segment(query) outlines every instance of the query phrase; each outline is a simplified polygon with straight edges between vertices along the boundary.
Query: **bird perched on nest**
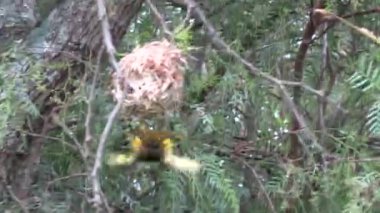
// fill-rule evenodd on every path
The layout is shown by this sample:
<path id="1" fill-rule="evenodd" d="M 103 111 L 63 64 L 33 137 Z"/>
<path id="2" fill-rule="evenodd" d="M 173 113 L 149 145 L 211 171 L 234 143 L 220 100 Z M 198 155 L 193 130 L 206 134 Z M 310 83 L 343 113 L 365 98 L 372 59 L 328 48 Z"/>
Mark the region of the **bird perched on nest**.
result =
<path id="1" fill-rule="evenodd" d="M 172 132 L 162 131 L 157 131 L 145 129 L 140 129 L 135 132 L 134 137 L 131 143 L 131 152 L 128 154 L 110 154 L 107 164 L 112 166 L 119 165 L 130 165 L 135 162 L 160 162 L 167 166 L 183 172 L 190 172 L 192 173 L 200 171 L 201 166 L 199 162 L 195 160 L 180 156 L 174 155 L 174 139 L 177 137 Z"/>

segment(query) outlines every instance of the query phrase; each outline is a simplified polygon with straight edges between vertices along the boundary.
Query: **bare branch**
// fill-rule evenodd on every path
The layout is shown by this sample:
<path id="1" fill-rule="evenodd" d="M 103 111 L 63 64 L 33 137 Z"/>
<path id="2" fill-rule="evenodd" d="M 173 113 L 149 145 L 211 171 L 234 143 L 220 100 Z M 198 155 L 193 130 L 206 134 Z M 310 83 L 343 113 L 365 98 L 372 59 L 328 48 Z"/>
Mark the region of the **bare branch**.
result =
<path id="1" fill-rule="evenodd" d="M 8 193 L 11 197 L 20 207 L 24 213 L 28 213 L 30 212 L 26 205 L 25 206 L 25 202 L 19 199 L 15 193 L 13 191 L 11 186 L 4 183 L 3 184 L 4 188 L 6 188 Z"/>
<path id="2" fill-rule="evenodd" d="M 105 148 L 106 140 L 111 129 L 113 123 L 119 110 L 121 109 L 122 103 L 123 102 L 117 102 L 117 103 L 113 110 L 110 114 L 107 121 L 106 125 L 101 135 L 99 144 L 97 149 L 95 161 L 91 174 L 92 183 L 93 187 L 93 192 L 94 194 L 93 201 L 95 204 L 100 206 L 103 202 L 106 206 L 106 202 L 104 199 L 102 202 L 102 192 L 99 179 L 99 172 L 101 168 L 101 164 L 103 157 Z"/>
<path id="3" fill-rule="evenodd" d="M 256 180 L 257 183 L 259 187 L 262 192 L 263 193 L 271 212 L 274 213 L 276 213 L 277 212 L 272 201 L 263 184 L 260 178 L 255 169 L 244 160 L 240 159 L 238 159 L 240 162 L 250 170 Z"/>
<path id="4" fill-rule="evenodd" d="M 63 122 L 59 119 L 59 115 L 54 113 L 51 117 L 52 117 L 52 121 L 56 124 L 61 127 L 63 131 L 74 143 L 77 149 L 80 153 L 82 158 L 85 159 L 84 153 L 83 152 L 83 148 L 79 141 L 75 136 L 74 132 Z"/>
<path id="5" fill-rule="evenodd" d="M 355 12 L 348 14 L 342 16 L 342 18 L 347 19 L 353 17 L 368 15 L 375 13 L 380 13 L 380 7 L 374 7 L 376 8 L 367 9 L 369 10 Z M 318 40 L 325 34 L 333 27 L 334 27 L 337 22 L 335 20 L 334 22 L 330 22 L 327 28 L 324 29 L 319 35 L 312 39 L 310 43 L 312 43 L 317 40 Z"/>
<path id="6" fill-rule="evenodd" d="M 101 164 L 103 157 L 107 138 L 111 130 L 112 125 L 118 113 L 122 107 L 124 97 L 124 93 L 121 88 L 119 84 L 116 84 L 116 95 L 117 103 L 112 111 L 109 116 L 105 127 L 101 135 L 97 149 L 94 165 L 91 174 L 90 178 L 92 183 L 93 191 L 93 197 L 92 201 L 95 205 L 99 212 L 102 204 L 104 204 L 108 212 L 111 212 L 110 208 L 106 199 L 103 195 L 100 184 L 99 177 L 99 172 L 101 168 Z M 110 63 L 115 71 L 119 80 L 122 74 L 117 63 L 115 56 L 115 48 L 112 42 L 112 39 L 104 1 L 102 0 L 97 0 L 98 12 L 98 17 L 101 22 L 102 27 L 103 41 L 107 51 L 109 58 Z"/>
<path id="7" fill-rule="evenodd" d="M 329 60 L 329 56 L 328 37 L 326 33 L 323 37 L 322 44 L 322 54 L 321 52 L 322 61 L 320 71 L 319 79 L 317 84 L 317 88 L 320 90 L 324 89 L 323 88 L 323 83 L 325 79 L 325 71 L 330 70 L 330 74 L 333 71 L 329 69 L 330 61 Z M 317 113 L 318 115 L 317 120 L 316 127 L 321 130 L 321 133 L 319 137 L 321 141 L 325 141 L 324 139 L 326 132 L 327 131 L 324 117 L 325 117 L 327 104 L 324 97 L 318 97 L 318 102 Z M 328 88 L 325 93 L 324 91 L 326 97 L 331 93 L 332 87 L 331 85 L 331 88 Z M 325 30 L 328 26 L 326 22 L 324 25 L 323 23 L 323 27 Z M 331 76 L 330 79 L 331 81 Z"/>
<path id="8" fill-rule="evenodd" d="M 346 113 L 348 112 L 348 111 L 340 106 L 340 102 L 334 100 L 327 96 L 331 93 L 330 87 L 328 91 L 324 91 L 315 89 L 308 85 L 302 82 L 288 81 L 284 80 L 280 80 L 280 82 L 282 85 L 291 86 L 299 86 L 303 88 L 304 90 L 309 92 L 313 94 L 327 102 L 334 105 L 336 107 Z M 330 84 L 332 84 L 331 82 Z M 332 85 L 331 86 L 332 88 Z"/>
<path id="9" fill-rule="evenodd" d="M 48 182 L 45 190 L 46 192 L 50 187 L 50 186 L 56 183 L 57 182 L 73 178 L 86 176 L 89 174 L 85 173 L 74 173 L 76 174 L 67 175 L 69 176 L 60 177 Z"/>
<path id="10" fill-rule="evenodd" d="M 168 40 L 172 41 L 174 40 L 174 36 L 172 32 L 170 30 L 168 26 L 165 22 L 165 21 L 164 17 L 160 13 L 156 7 L 152 2 L 151 0 L 145 0 L 148 6 L 149 6 L 157 20 L 158 20 L 164 32 L 165 36 Z"/>
<path id="11" fill-rule="evenodd" d="M 60 138 L 56 137 L 49 136 L 40 134 L 34 133 L 28 131 L 20 130 L 20 134 L 21 133 L 35 137 L 38 137 L 51 140 L 59 142 L 63 144 L 63 145 L 68 147 L 74 151 L 79 151 L 77 147 L 72 144 L 65 141 Z"/>
<path id="12" fill-rule="evenodd" d="M 303 136 L 312 143 L 313 147 L 320 151 L 323 151 L 323 147 L 317 143 L 316 137 L 314 133 L 308 128 L 307 123 L 305 119 L 298 110 L 285 86 L 284 85 L 281 80 L 261 71 L 251 63 L 240 56 L 236 51 L 232 50 L 228 44 L 219 36 L 218 37 L 217 32 L 210 22 L 207 19 L 204 13 L 197 5 L 193 0 L 183 0 L 186 2 L 188 9 L 192 9 L 195 13 L 203 23 L 205 27 L 208 32 L 209 37 L 212 42 L 218 49 L 223 50 L 229 55 L 232 56 L 246 66 L 252 75 L 263 78 L 268 81 L 275 84 L 280 90 L 285 100 L 285 103 L 294 116 L 298 123 Z"/>

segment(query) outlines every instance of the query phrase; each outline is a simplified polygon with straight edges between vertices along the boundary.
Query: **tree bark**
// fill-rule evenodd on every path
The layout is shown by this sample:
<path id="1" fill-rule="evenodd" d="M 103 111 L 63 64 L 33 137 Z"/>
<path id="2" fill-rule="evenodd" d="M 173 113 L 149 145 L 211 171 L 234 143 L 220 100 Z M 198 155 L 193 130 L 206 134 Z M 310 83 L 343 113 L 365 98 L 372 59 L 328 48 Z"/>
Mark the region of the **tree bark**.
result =
<path id="1" fill-rule="evenodd" d="M 39 16 L 36 5 L 36 0 L 26 0 L 22 1 L 18 0 L 2 0 L 0 3 L 0 42 L 1 40 L 0 49 L 0 53 L 8 49 L 11 45 L 12 41 L 17 40 L 24 39 L 33 28 L 38 24 L 39 20 Z"/>
<path id="2" fill-rule="evenodd" d="M 23 143 L 21 139 L 22 133 L 14 129 L 22 129 L 26 131 L 42 135 L 46 135 L 54 127 L 50 117 L 57 114 L 59 110 L 59 103 L 52 101 L 52 96 L 61 97 L 64 83 L 66 89 L 70 76 L 81 77 L 84 73 L 82 60 L 95 57 L 102 44 L 102 36 L 101 27 L 99 22 L 96 2 L 92 0 L 66 0 L 58 5 L 42 23 L 39 27 L 32 30 L 23 44 L 24 50 L 32 57 L 25 59 L 25 54 L 19 54 L 14 61 L 23 61 L 25 65 L 21 67 L 14 64 L 7 70 L 11 73 L 28 73 L 30 67 L 35 63 L 50 64 L 63 61 L 70 66 L 62 68 L 47 68 L 43 71 L 46 78 L 44 84 L 48 90 L 42 91 L 33 88 L 33 82 L 28 82 L 28 91 L 26 95 L 38 108 L 40 115 L 38 119 L 34 119 L 27 126 L 26 122 L 28 113 L 21 113 L 16 116 L 22 117 L 25 123 L 20 123 L 20 126 L 10 128 L 0 153 L 0 179 L 3 185 L 11 186 L 16 196 L 21 200 L 27 199 L 31 193 L 31 185 L 33 181 L 33 176 L 39 163 L 44 142 L 43 137 L 26 136 L 26 147 L 21 155 L 17 151 Z M 143 0 L 116 0 L 107 2 L 107 9 L 113 41 L 116 46 L 125 33 L 129 25 L 141 8 Z M 70 90 L 74 90 L 76 85 L 70 85 Z M 69 68 L 74 75 L 68 75 Z M 67 90 L 62 94 L 67 94 Z"/>

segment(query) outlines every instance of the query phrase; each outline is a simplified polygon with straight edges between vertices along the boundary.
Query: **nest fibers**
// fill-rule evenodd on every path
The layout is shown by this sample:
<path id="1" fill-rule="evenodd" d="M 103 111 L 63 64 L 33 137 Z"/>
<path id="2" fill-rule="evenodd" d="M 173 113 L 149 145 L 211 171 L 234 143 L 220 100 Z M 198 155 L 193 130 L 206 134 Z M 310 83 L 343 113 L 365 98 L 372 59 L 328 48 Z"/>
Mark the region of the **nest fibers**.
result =
<path id="1" fill-rule="evenodd" d="M 183 97 L 184 71 L 186 64 L 186 60 L 181 50 L 174 45 L 165 40 L 162 41 L 156 41 L 145 44 L 144 46 L 135 48 L 130 54 L 126 54 L 118 63 L 122 73 L 118 80 L 114 74 L 113 79 L 113 85 L 119 83 L 122 90 L 126 93 L 124 103 L 124 107 L 132 109 L 134 115 L 141 116 L 141 115 L 161 113 L 178 109 Z M 113 91 L 114 98 L 116 99 L 116 93 Z"/>

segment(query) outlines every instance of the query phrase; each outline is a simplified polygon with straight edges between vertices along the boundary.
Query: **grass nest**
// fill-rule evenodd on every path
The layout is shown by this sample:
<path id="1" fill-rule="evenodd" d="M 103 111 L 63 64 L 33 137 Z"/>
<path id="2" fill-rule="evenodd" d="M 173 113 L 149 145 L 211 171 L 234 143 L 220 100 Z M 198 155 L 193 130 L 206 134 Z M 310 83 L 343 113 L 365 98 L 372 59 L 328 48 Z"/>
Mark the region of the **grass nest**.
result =
<path id="1" fill-rule="evenodd" d="M 124 107 L 130 111 L 135 116 L 143 117 L 155 114 L 161 114 L 165 112 L 172 112 L 178 110 L 181 105 L 183 98 L 184 72 L 187 64 L 185 56 L 182 51 L 173 44 L 166 40 L 154 41 L 135 48 L 132 52 L 127 54 L 119 61 L 119 66 L 123 75 L 117 77 L 115 73 L 113 76 L 113 86 L 119 84 L 121 88 L 125 93 Z M 116 100 L 115 90 L 113 94 Z"/>

